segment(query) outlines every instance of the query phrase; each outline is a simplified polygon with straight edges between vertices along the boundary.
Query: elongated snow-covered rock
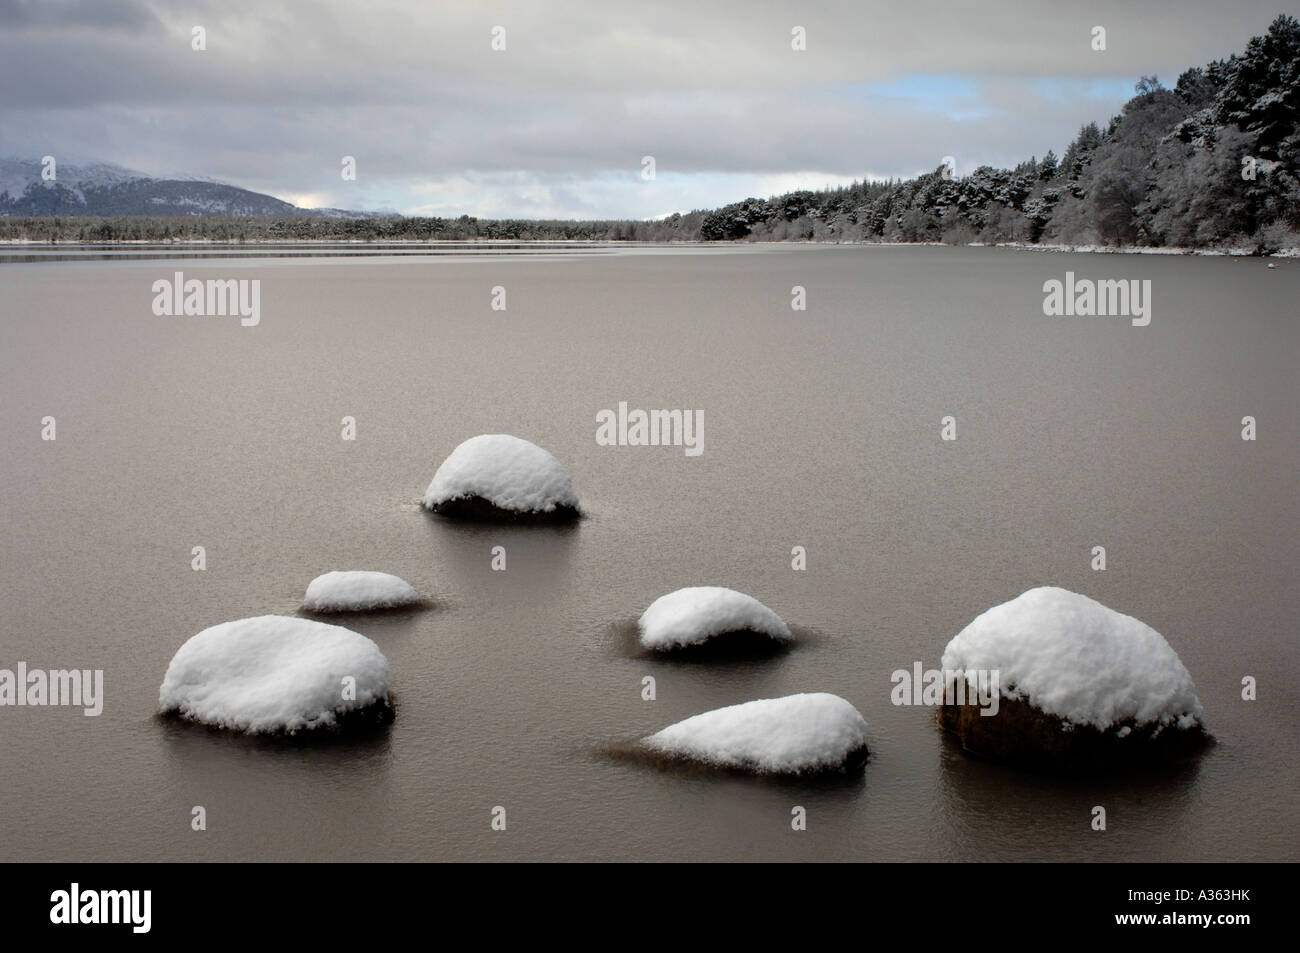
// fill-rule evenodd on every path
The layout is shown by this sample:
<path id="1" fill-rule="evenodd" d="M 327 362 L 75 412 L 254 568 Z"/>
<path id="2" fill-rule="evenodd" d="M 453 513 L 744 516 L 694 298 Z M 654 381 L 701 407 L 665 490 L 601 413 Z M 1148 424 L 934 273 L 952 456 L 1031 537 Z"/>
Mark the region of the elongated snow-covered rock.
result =
<path id="1" fill-rule="evenodd" d="M 399 577 L 388 573 L 369 571 L 331 571 L 317 577 L 308 585 L 303 604 L 305 610 L 319 612 L 363 611 L 416 604 L 422 601 L 422 597 L 411 585 Z"/>
<path id="2" fill-rule="evenodd" d="M 668 650 L 699 645 L 716 636 L 743 631 L 754 632 L 780 642 L 792 640 L 792 632 L 776 613 L 753 597 L 725 587 L 687 587 L 659 597 L 647 608 L 638 621 L 639 638 L 643 647 L 655 650 Z"/>
<path id="3" fill-rule="evenodd" d="M 530 442 L 507 434 L 490 434 L 473 437 L 456 447 L 437 470 L 422 501 L 426 509 L 446 515 L 475 519 L 524 519 L 557 520 L 577 518 L 578 502 L 569 473 L 549 452 Z"/>
<path id="4" fill-rule="evenodd" d="M 998 671 L 1003 696 L 1020 699 L 1073 725 L 1090 725 L 1103 731 L 1114 726 L 1155 724 L 1186 728 L 1199 724 L 1203 712 L 1190 675 L 1166 640 L 1148 625 L 1081 595 L 1056 587 L 1038 587 L 981 614 L 949 642 L 942 659 L 943 668 L 952 671 Z"/>
<path id="5" fill-rule="evenodd" d="M 650 751 L 716 766 L 765 773 L 804 773 L 844 767 L 866 756 L 866 721 L 847 700 L 830 693 L 806 693 L 771 699 L 756 700 L 695 715 L 642 740 Z"/>
<path id="6" fill-rule="evenodd" d="M 198 722 L 250 733 L 290 732 L 337 725 L 341 717 L 373 705 L 389 704 L 389 662 L 373 641 L 349 629 L 305 619 L 268 615 L 222 623 L 203 630 L 184 643 L 172 659 L 159 692 L 160 709 Z"/>

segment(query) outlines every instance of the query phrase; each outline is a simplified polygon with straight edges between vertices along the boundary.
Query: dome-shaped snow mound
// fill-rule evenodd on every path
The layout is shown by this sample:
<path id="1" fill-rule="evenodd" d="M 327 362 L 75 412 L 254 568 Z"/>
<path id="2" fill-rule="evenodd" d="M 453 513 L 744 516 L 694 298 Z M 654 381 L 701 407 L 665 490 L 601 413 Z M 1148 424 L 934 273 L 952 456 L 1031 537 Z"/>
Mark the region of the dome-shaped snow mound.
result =
<path id="1" fill-rule="evenodd" d="M 507 434 L 492 434 L 473 437 L 456 447 L 437 470 L 424 496 L 423 505 L 430 510 L 448 515 L 474 518 L 531 517 L 572 518 L 578 516 L 578 501 L 569 472 L 546 450 L 528 441 Z"/>
<path id="2" fill-rule="evenodd" d="M 252 733 L 288 732 L 337 725 L 341 717 L 372 706 L 389 704 L 389 662 L 373 641 L 349 629 L 305 619 L 269 615 L 217 624 L 194 635 L 177 651 L 168 668 L 159 693 L 160 710 L 211 725 Z"/>
<path id="3" fill-rule="evenodd" d="M 796 774 L 843 768 L 866 757 L 866 721 L 847 700 L 830 693 L 806 693 L 771 699 L 756 700 L 703 713 L 684 720 L 642 740 L 651 752 L 702 762 L 712 766 L 766 773 Z"/>
<path id="4" fill-rule="evenodd" d="M 639 640 L 646 649 L 667 650 L 699 645 L 716 636 L 746 631 L 760 634 L 782 643 L 793 638 L 791 631 L 776 613 L 753 597 L 725 587 L 687 587 L 659 597 L 647 608 L 638 621 Z"/>
<path id="5" fill-rule="evenodd" d="M 1022 700 L 1073 725 L 1089 725 L 1101 731 L 1144 726 L 1189 728 L 1199 726 L 1203 711 L 1189 673 L 1163 637 L 1141 621 L 1111 609 L 1087 597 L 1056 587 L 1040 587 L 982 613 L 948 643 L 941 664 L 946 671 L 998 671 L 1003 696 Z"/>
<path id="6" fill-rule="evenodd" d="M 303 609 L 316 612 L 332 612 L 363 611 L 411 605 L 422 601 L 420 594 L 409 584 L 399 577 L 388 573 L 371 571 L 331 571 L 317 577 L 308 585 L 303 604 Z"/>

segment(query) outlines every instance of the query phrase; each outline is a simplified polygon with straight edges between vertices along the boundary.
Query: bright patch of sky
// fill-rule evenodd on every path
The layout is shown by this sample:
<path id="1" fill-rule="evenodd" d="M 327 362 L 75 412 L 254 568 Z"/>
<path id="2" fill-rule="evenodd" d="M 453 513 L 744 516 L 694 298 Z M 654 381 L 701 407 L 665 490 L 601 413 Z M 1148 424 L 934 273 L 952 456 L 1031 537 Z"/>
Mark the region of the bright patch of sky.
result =
<path id="1" fill-rule="evenodd" d="M 1079 98 L 1090 98 L 1104 103 L 1123 102 L 1134 95 L 1134 88 L 1138 77 L 1099 78 L 1081 82 L 1078 78 L 1058 77 L 1041 77 L 1030 81 L 1030 87 L 1035 95 L 1046 101 L 1062 103 Z"/>

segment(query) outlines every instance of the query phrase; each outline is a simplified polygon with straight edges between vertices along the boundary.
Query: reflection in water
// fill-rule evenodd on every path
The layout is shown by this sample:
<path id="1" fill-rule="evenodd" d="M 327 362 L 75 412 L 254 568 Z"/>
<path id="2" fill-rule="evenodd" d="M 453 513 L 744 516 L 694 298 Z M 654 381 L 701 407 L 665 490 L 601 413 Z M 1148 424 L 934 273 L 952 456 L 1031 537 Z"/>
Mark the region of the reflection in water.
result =
<path id="1" fill-rule="evenodd" d="M 429 537 L 434 549 L 433 565 L 457 578 L 467 587 L 494 581 L 509 581 L 513 598 L 533 598 L 551 601 L 574 585 L 571 567 L 581 536 L 583 521 L 559 524 L 523 525 L 458 520 L 421 511 L 429 527 Z M 504 556 L 505 570 L 493 570 L 493 557 Z M 499 546 L 505 553 L 493 552 Z"/>
<path id="2" fill-rule="evenodd" d="M 179 758 L 198 753 L 201 758 L 206 758 L 210 752 L 226 749 L 240 752 L 266 752 L 268 757 L 284 757 L 289 761 L 309 764 L 318 759 L 314 753 L 324 753 L 325 760 L 344 759 L 366 761 L 376 758 L 387 758 L 391 727 L 399 705 L 394 701 L 391 711 L 381 717 L 372 715 L 353 719 L 340 728 L 303 731 L 291 734 L 251 734 L 223 729 L 168 715 L 156 715 L 165 740 Z"/>
<path id="3" fill-rule="evenodd" d="M 250 860 L 356 859 L 357 826 L 388 824 L 402 807 L 403 793 L 393 779 L 392 722 L 338 731 L 301 732 L 291 736 L 252 736 L 160 716 L 155 718 L 168 801 L 181 807 L 173 821 L 154 819 L 163 841 L 156 849 L 162 856 L 188 860 L 205 859 L 215 847 L 219 856 Z M 341 798 L 355 805 L 365 805 L 364 812 L 321 812 L 320 805 Z M 304 817 L 311 817 L 309 837 L 285 837 L 285 831 L 301 827 Z M 195 808 L 202 807 L 206 828 L 200 836 L 192 827 Z M 396 718 L 400 718 L 401 699 L 396 700 Z"/>
<path id="4" fill-rule="evenodd" d="M 1125 831 L 1126 846 L 1142 856 L 1144 838 L 1164 851 L 1177 846 L 1181 818 L 1195 800 L 1195 781 L 1201 769 L 1201 757 L 1170 763 L 1132 766 L 1083 776 L 1039 772 L 973 757 L 936 725 L 939 735 L 942 837 L 958 859 L 1026 859 L 1023 844 L 1049 842 L 1067 857 L 1073 852 L 1075 859 L 1101 859 L 1098 854 L 1100 832 L 1092 830 L 1093 808 L 1098 805 L 1106 809 L 1107 832 Z M 1142 834 L 1131 825 L 1130 815 L 1139 810 L 1146 816 Z"/>

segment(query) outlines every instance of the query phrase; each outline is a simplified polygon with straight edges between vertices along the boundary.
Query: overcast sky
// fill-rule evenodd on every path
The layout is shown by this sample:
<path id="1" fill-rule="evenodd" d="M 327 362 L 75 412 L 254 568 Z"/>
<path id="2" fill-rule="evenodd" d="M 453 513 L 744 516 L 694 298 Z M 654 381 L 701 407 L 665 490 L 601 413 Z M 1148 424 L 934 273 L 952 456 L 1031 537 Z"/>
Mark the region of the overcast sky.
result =
<path id="1" fill-rule="evenodd" d="M 982 164 L 1009 165 L 1052 148 L 1059 154 L 1082 123 L 1117 113 L 1141 74 L 1156 74 L 1170 86 L 1183 69 L 1238 52 L 1280 12 L 1300 13 L 1300 0 L 1044 3 L 1021 0 L 868 2 L 689 2 L 529 0 L 517 3 L 372 0 L 0 0 L 0 156 L 106 160 L 154 175 L 186 174 L 216 178 L 305 205 L 490 217 L 643 218 L 865 177 L 912 176 L 955 156 L 959 175 Z M 356 181 L 344 181 L 339 171 L 345 154 L 356 157 Z M 1106 27 L 1106 51 L 1091 50 L 1091 29 Z M 192 50 L 193 27 L 206 30 L 206 51 Z M 806 51 L 790 48 L 795 26 L 806 32 Z M 642 178 L 643 156 L 655 157 L 655 179 Z M 494 27 L 504 27 L 505 51 L 492 50 Z"/>

